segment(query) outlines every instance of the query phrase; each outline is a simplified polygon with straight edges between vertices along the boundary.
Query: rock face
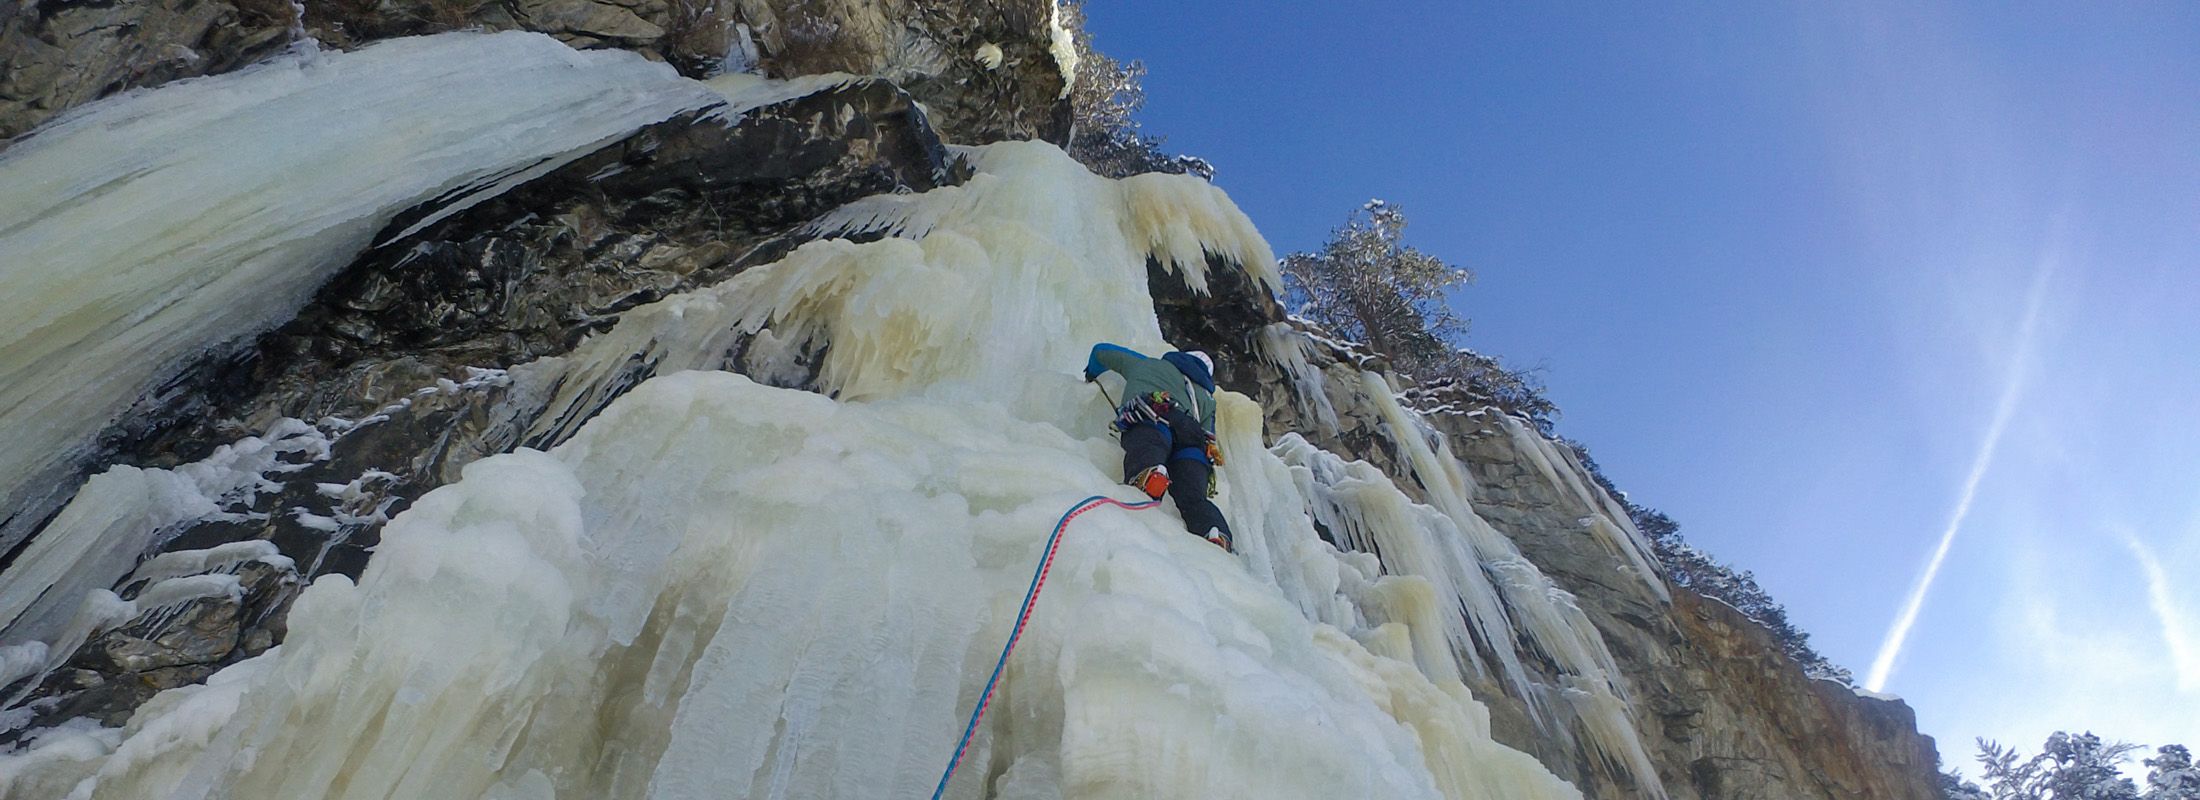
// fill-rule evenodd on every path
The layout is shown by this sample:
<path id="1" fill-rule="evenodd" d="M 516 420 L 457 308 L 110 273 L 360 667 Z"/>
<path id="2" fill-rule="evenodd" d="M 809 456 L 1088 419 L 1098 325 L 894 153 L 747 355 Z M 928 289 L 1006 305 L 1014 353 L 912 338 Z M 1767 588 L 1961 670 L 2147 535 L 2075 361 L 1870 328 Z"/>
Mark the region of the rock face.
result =
<path id="1" fill-rule="evenodd" d="M 46 2 L 0 5 L 0 141 L 21 135 L 60 112 L 119 91 L 237 69 L 296 43 L 351 48 L 382 38 L 467 29 L 544 32 L 578 48 L 620 48 L 670 63 L 693 78 L 730 68 L 781 78 L 835 72 L 890 78 L 927 106 L 939 133 L 962 144 L 1036 138 L 1061 143 L 1069 136 L 1064 67 L 1058 62 L 1052 0 L 830 0 L 742 0 L 733 3 L 690 0 L 395 0 L 391 2 L 243 0 L 112 0 L 108 2 Z"/>
<path id="2" fill-rule="evenodd" d="M 265 57 L 287 46 L 292 38 L 294 7 L 279 0 L 119 0 L 112 2 L 9 3 L 0 7 L 0 141 L 20 135 L 59 112 L 125 89 L 231 70 Z"/>
<path id="3" fill-rule="evenodd" d="M 1659 714 L 1666 725 L 1670 763 L 1687 765 L 1687 781 L 1702 797 L 1901 798 L 1939 796 L 1933 780 L 1939 763 L 1932 739 L 1916 733 L 1915 715 L 1904 702 L 1864 697 L 1835 682 L 1805 678 L 1767 633 L 1730 607 L 1686 592 L 1678 594 L 1671 618 L 1679 627 L 1683 646 L 1674 654 L 1687 679 L 1685 690 L 1661 699 Z"/>
<path id="4" fill-rule="evenodd" d="M 1043 0 L 744 0 L 700 10 L 684 0 L 401 0 L 266 6 L 244 1 L 115 0 L 106 4 L 55 2 L 0 8 L 0 138 L 20 133 L 55 113 L 115 91 L 233 69 L 308 35 L 332 47 L 466 26 L 546 31 L 576 46 L 630 48 L 702 75 L 725 58 L 778 77 L 841 71 L 866 75 L 727 119 L 702 111 L 664 122 L 413 234 L 396 235 L 435 209 L 407 213 L 289 323 L 237 351 L 197 366 L 109 432 L 105 464 L 175 467 L 292 418 L 308 420 L 329 445 L 216 515 L 164 536 L 164 552 L 115 586 L 123 616 L 70 652 L 57 670 L 3 687 L 29 728 L 81 717 L 116 726 L 158 690 L 190 683 L 281 642 L 290 601 L 303 580 L 363 570 L 384 521 L 482 456 L 556 444 L 611 398 L 661 369 L 640 353 L 580 405 L 564 405 L 506 370 L 561 356 L 641 306 L 777 259 L 810 236 L 804 225 L 857 197 L 932 189 L 969 180 L 969 170 L 943 142 L 1068 137 L 1050 2 Z M 1679 798 L 1933 798 L 1936 755 L 1905 706 L 1807 677 L 1770 636 L 1728 607 L 1674 588 L 1668 601 L 1609 547 L 1591 521 L 1604 512 L 1539 464 L 1537 439 L 1469 397 L 1412 391 L 1428 430 L 1397 430 L 1378 406 L 1365 375 L 1399 385 L 1382 360 L 1292 321 L 1238 269 L 1219 269 L 1203 295 L 1151 264 L 1148 281 L 1167 337 L 1215 354 L 1219 382 L 1260 402 L 1271 439 L 1294 431 L 1333 453 L 1371 463 L 1419 498 L 1402 442 L 1437 436 L 1471 472 L 1475 510 L 1581 607 L 1622 672 L 1635 710 L 1633 724 L 1668 795 Z M 1568 717 L 1549 728 L 1496 679 L 1469 677 L 1470 689 L 1489 706 L 1494 734 L 1598 799 L 1647 796 L 1645 784 L 1615 776 Z M 816 352 L 779 353 L 738 338 L 710 365 L 783 386 L 814 387 Z M 1546 686 L 1563 686 L 1554 664 L 1525 665 Z M 1294 375 L 1278 348 L 1298 351 L 1305 369 Z"/>

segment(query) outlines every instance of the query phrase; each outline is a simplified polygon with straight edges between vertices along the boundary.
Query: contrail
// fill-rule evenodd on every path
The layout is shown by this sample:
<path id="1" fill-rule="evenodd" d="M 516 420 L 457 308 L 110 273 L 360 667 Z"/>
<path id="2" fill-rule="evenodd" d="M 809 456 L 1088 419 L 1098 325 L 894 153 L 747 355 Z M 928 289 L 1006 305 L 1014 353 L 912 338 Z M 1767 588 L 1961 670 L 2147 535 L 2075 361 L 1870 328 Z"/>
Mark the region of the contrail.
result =
<path id="1" fill-rule="evenodd" d="M 1937 546 L 1884 640 L 1871 668 L 1864 688 L 1876 692 L 1882 690 L 1959 531 L 1969 513 L 1979 485 L 1988 468 L 2018 401 L 2025 379 L 2032 341 L 2052 261 L 2043 260 L 2030 289 L 2025 312 L 2016 337 L 2015 357 L 2009 375 L 1982 443 Z"/>
<path id="2" fill-rule="evenodd" d="M 2151 606 L 2161 627 L 2162 637 L 2170 655 L 2179 692 L 2200 691 L 2200 642 L 2195 642 L 2187 633 L 2190 627 L 2183 609 L 2179 607 L 2172 595 L 2168 574 L 2150 547 L 2127 530 L 2122 533 L 2126 545 L 2144 573 Z"/>

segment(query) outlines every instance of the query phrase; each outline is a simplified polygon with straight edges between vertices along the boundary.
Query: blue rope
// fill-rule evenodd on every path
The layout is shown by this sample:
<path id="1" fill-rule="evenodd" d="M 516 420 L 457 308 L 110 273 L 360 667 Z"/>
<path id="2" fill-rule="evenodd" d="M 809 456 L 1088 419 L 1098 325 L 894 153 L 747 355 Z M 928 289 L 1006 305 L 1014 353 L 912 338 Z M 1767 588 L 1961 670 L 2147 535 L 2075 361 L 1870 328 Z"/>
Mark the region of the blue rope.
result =
<path id="1" fill-rule="evenodd" d="M 1084 499 L 1067 509 L 1051 530 L 1046 547 L 1024 599 L 1016 624 L 985 686 L 984 692 L 973 711 L 955 751 L 932 796 L 932 800 L 940 800 L 954 772 L 958 767 L 977 726 L 985 711 L 1010 654 L 1017 643 L 1030 615 L 1054 556 L 1060 537 L 1072 519 L 1085 511 L 1103 504 L 1110 504 L 1131 510 L 1151 508 L 1159 503 L 1160 499 L 1131 503 L 1102 495 L 1094 495 Z"/>

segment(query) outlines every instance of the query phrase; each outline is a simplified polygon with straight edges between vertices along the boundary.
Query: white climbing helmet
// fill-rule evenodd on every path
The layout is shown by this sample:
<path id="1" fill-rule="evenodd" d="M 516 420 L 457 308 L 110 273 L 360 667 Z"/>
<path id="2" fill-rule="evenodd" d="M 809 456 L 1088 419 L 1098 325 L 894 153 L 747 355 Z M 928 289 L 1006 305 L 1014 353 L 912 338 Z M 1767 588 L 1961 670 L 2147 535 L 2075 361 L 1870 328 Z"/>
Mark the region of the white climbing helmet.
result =
<path id="1" fill-rule="evenodd" d="M 1214 375 L 1214 365 L 1209 355 L 1202 351 L 1196 350 L 1184 351 L 1189 355 L 1196 359 L 1205 366 L 1210 376 Z"/>

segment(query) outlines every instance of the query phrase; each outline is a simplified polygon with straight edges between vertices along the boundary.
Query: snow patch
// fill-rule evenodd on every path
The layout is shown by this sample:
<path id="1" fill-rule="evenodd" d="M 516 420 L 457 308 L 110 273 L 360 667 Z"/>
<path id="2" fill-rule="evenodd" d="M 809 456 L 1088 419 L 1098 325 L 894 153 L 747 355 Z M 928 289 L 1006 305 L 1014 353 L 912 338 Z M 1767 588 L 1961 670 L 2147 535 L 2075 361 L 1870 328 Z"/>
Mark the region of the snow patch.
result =
<path id="1" fill-rule="evenodd" d="M 1903 698 L 1895 694 L 1873 691 L 1859 687 L 1842 684 L 1837 681 L 1830 681 L 1849 689 L 1858 696 L 1874 700 L 1889 702 L 1904 702 Z"/>

